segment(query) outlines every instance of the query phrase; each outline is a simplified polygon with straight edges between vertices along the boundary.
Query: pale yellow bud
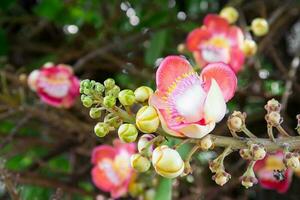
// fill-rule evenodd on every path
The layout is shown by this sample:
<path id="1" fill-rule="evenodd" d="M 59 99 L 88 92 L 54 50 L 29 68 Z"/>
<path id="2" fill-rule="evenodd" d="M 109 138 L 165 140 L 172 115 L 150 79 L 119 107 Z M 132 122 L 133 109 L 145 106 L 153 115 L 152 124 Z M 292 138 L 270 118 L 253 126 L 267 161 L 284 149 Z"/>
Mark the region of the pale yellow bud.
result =
<path id="1" fill-rule="evenodd" d="M 256 36 L 263 36 L 267 34 L 269 30 L 269 26 L 267 20 L 263 18 L 258 18 L 254 19 L 251 23 L 251 29 Z"/>
<path id="2" fill-rule="evenodd" d="M 253 182 L 249 181 L 246 180 L 246 181 L 243 180 L 241 184 L 245 187 L 248 188 L 253 186 L 255 184 Z"/>
<path id="3" fill-rule="evenodd" d="M 250 150 L 252 154 L 252 159 L 256 161 L 257 160 L 261 160 L 266 156 L 266 152 L 263 146 L 257 145 L 258 144 L 253 144 L 250 146 Z"/>
<path id="4" fill-rule="evenodd" d="M 212 147 L 213 143 L 211 138 L 208 134 L 208 136 L 206 136 L 202 139 L 201 139 L 200 143 L 200 147 L 204 150 L 207 150 Z"/>
<path id="5" fill-rule="evenodd" d="M 135 99 L 135 100 L 139 102 L 143 102 L 147 101 L 152 94 L 153 94 L 153 90 L 149 87 L 145 86 L 142 86 L 138 88 L 134 91 Z"/>
<path id="6" fill-rule="evenodd" d="M 276 112 L 277 111 L 273 111 L 269 113 L 267 118 L 270 123 L 275 126 L 280 124 L 281 120 L 281 116 L 280 113 Z"/>
<path id="7" fill-rule="evenodd" d="M 135 126 L 131 124 L 123 124 L 119 127 L 118 132 L 119 138 L 124 142 L 128 143 L 133 142 L 135 141 L 138 135 L 138 132 Z"/>
<path id="8" fill-rule="evenodd" d="M 131 164 L 132 168 L 133 168 L 139 172 L 147 172 L 145 171 L 149 170 L 150 166 L 150 161 L 145 157 L 139 154 L 133 154 L 130 159 Z"/>
<path id="9" fill-rule="evenodd" d="M 243 43 L 242 46 L 242 50 L 246 56 L 253 56 L 257 51 L 257 45 L 255 41 L 250 39 L 246 39 Z"/>
<path id="10" fill-rule="evenodd" d="M 156 137 L 154 136 L 156 135 L 150 134 L 145 134 L 143 135 L 139 138 L 138 145 L 137 144 L 139 153 L 142 153 L 143 155 L 150 156 L 152 155 L 152 151 L 154 150 L 153 144 L 149 145 L 149 142 Z"/>
<path id="11" fill-rule="evenodd" d="M 180 53 L 184 53 L 186 50 L 186 48 L 184 44 L 179 44 L 177 47 L 177 51 Z"/>
<path id="12" fill-rule="evenodd" d="M 160 175 L 167 178 L 173 178 L 177 177 L 183 173 L 184 169 L 184 163 L 181 157 L 177 151 L 168 147 L 168 146 L 165 145 L 157 147 L 153 152 L 152 157 L 152 163 L 154 167 L 156 172 Z"/>
<path id="13" fill-rule="evenodd" d="M 298 154 L 288 153 L 285 157 L 285 162 L 286 166 L 293 169 L 294 170 L 296 170 L 299 166 L 300 168 L 299 156 Z"/>
<path id="14" fill-rule="evenodd" d="M 140 109 L 136 115 L 136 124 L 139 130 L 145 133 L 151 133 L 155 132 L 158 128 L 159 124 L 159 118 L 157 113 L 154 107 L 152 106 L 145 106 L 141 108 Z"/>
<path id="15" fill-rule="evenodd" d="M 222 9 L 219 15 L 224 18 L 231 24 L 236 22 L 239 16 L 239 14 L 237 10 L 235 8 L 231 7 L 226 7 Z"/>
<path id="16" fill-rule="evenodd" d="M 220 171 L 218 171 L 213 177 L 213 178 L 216 183 L 217 184 L 221 186 L 222 186 L 228 182 L 231 177 L 230 174 L 229 174 L 226 172 L 222 170 Z"/>

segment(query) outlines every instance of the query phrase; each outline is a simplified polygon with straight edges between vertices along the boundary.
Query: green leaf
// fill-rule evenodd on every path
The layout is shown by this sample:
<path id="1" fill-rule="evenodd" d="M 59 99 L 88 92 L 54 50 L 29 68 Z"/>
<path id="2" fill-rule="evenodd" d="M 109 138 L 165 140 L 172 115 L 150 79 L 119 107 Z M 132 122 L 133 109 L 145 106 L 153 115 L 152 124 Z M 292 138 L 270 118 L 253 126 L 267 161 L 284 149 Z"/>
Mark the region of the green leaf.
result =
<path id="1" fill-rule="evenodd" d="M 50 189 L 37 186 L 25 185 L 26 186 L 22 186 L 21 195 L 21 199 L 26 200 L 34 200 L 45 199 L 49 199 L 52 193 Z"/>
<path id="2" fill-rule="evenodd" d="M 55 20 L 62 11 L 63 9 L 63 1 L 59 0 L 42 0 L 34 9 L 34 10 L 36 13 L 36 14 L 49 20 Z"/>
<path id="3" fill-rule="evenodd" d="M 172 198 L 172 179 L 165 179 L 167 178 L 160 177 L 159 183 L 157 189 L 156 187 L 156 191 L 155 200 L 171 200 Z"/>
<path id="4" fill-rule="evenodd" d="M 12 5 L 16 3 L 16 0 L 1 0 L 0 7 L 0 9 L 5 10 L 9 9 Z"/>
<path id="5" fill-rule="evenodd" d="M 146 64 L 147 64 L 150 66 L 154 66 L 155 61 L 161 56 L 166 44 L 167 35 L 167 31 L 160 31 L 152 35 L 149 46 L 146 50 L 145 59 Z"/>

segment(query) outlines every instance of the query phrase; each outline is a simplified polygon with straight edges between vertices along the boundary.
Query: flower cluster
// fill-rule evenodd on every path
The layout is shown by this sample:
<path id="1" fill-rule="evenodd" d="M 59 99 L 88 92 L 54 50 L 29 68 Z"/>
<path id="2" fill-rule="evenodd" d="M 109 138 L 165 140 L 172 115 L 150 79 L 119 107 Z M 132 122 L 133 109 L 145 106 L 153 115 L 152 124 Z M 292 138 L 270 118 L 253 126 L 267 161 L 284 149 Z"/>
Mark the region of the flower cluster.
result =
<path id="1" fill-rule="evenodd" d="M 290 184 L 291 170 L 300 170 L 299 156 L 296 150 L 297 146 L 289 141 L 290 136 L 281 125 L 283 121 L 280 112 L 280 103 L 274 99 L 268 101 L 265 107 L 267 112 L 266 116 L 268 139 L 259 138 L 246 127 L 246 113 L 235 111 L 228 117 L 227 125 L 233 137 L 218 136 L 211 134 L 217 123 L 223 119 L 227 111 L 227 102 L 233 98 L 237 87 L 237 80 L 236 73 L 241 70 L 245 56 L 256 54 L 256 44 L 253 40 L 245 39 L 242 31 L 239 27 L 232 25 L 238 18 L 238 13 L 234 8 L 228 7 L 222 10 L 219 15 L 210 14 L 205 17 L 203 26 L 192 31 L 188 36 L 186 46 L 193 54 L 198 64 L 203 67 L 199 73 L 195 71 L 186 58 L 176 55 L 168 56 L 161 61 L 156 73 L 156 88 L 154 92 L 150 87 L 142 86 L 133 91 L 129 89 L 121 90 L 113 79 L 106 79 L 103 84 L 92 80 L 83 80 L 80 84 L 81 101 L 85 107 L 89 108 L 91 118 L 99 121 L 94 128 L 95 135 L 102 138 L 111 132 L 116 132 L 119 139 L 117 149 L 121 146 L 126 148 L 137 141 L 137 152 L 131 150 L 121 156 L 119 150 L 112 150 L 112 147 L 107 146 L 94 150 L 92 162 L 95 166 L 92 175 L 96 186 L 105 191 L 110 191 L 113 197 L 120 197 L 128 187 L 129 175 L 136 173 L 142 173 L 153 169 L 158 174 L 167 178 L 174 178 L 192 173 L 190 162 L 194 153 L 200 150 L 205 151 L 218 147 L 224 148 L 224 152 L 209 162 L 209 168 L 213 174 L 212 178 L 218 185 L 222 186 L 230 180 L 231 176 L 225 169 L 225 158 L 234 152 L 239 152 L 240 157 L 246 161 L 247 168 L 240 178 L 241 184 L 246 188 L 252 187 L 255 183 L 260 183 L 263 187 L 285 192 Z M 257 18 L 251 22 L 251 31 L 257 36 L 264 36 L 268 31 L 268 24 L 265 19 Z M 187 156 L 183 159 L 177 150 L 178 147 L 187 143 L 193 146 Z M 171 137 L 181 139 L 180 143 L 170 146 L 166 141 Z M 281 137 L 274 137 L 273 128 L 277 129 Z M 102 178 L 108 182 L 98 181 Z M 120 164 L 120 160 L 127 164 Z M 299 118 L 297 130 L 299 131 Z M 126 168 L 119 168 L 121 165 Z"/>
<path id="2" fill-rule="evenodd" d="M 52 106 L 57 107 L 63 107 L 68 108 L 72 106 L 79 95 L 79 79 L 74 75 L 71 67 L 67 65 L 61 64 L 55 65 L 52 63 L 46 63 L 41 69 L 32 71 L 28 77 L 28 84 L 31 90 L 35 91 L 41 99 L 44 102 Z"/>

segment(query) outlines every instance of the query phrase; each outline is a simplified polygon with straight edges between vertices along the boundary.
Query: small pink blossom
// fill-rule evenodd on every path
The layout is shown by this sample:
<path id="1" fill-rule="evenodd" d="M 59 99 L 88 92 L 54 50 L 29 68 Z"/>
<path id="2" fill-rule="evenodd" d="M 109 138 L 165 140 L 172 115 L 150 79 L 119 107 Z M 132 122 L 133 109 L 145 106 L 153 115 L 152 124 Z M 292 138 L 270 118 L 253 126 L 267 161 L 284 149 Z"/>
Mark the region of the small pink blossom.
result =
<path id="1" fill-rule="evenodd" d="M 157 91 L 150 97 L 149 104 L 153 106 L 157 109 L 163 129 L 168 133 L 175 136 L 180 137 L 202 138 L 214 129 L 216 123 L 222 120 L 226 111 L 226 102 L 232 98 L 235 92 L 237 85 L 237 80 L 235 74 L 228 65 L 221 63 L 215 63 L 207 65 L 202 71 L 200 76 L 195 72 L 187 60 L 179 56 L 167 56 L 161 63 L 156 74 Z"/>
<path id="2" fill-rule="evenodd" d="M 118 198 L 124 196 L 128 190 L 129 184 L 134 176 L 134 172 L 130 164 L 130 159 L 131 155 L 135 153 L 135 143 L 124 144 L 119 140 L 115 140 L 113 146 L 105 145 L 101 145 L 93 149 L 91 161 L 94 166 L 91 172 L 92 179 L 95 185 L 101 190 L 106 192 L 110 192 L 112 198 Z"/>
<path id="3" fill-rule="evenodd" d="M 283 161 L 284 155 L 283 151 L 279 151 L 274 154 L 269 154 L 262 160 L 257 161 L 254 167 L 254 170 L 257 175 L 258 181 L 259 179 L 259 184 L 264 188 L 268 189 L 275 190 L 280 193 L 286 193 L 289 188 L 292 178 L 293 173 L 292 169 L 286 169 L 286 168 Z M 282 175 L 279 174 L 282 172 Z"/>
<path id="4" fill-rule="evenodd" d="M 209 14 L 204 18 L 204 22 L 202 27 L 194 29 L 193 31 L 189 33 L 186 43 L 189 51 L 193 52 L 194 57 L 199 66 L 202 67 L 206 66 L 208 63 L 221 62 L 228 64 L 236 73 L 241 70 L 242 66 L 244 62 L 244 54 L 242 51 L 242 45 L 244 38 L 244 36 L 240 28 L 236 26 L 230 26 L 226 19 L 214 14 Z"/>
<path id="5" fill-rule="evenodd" d="M 67 65 L 61 64 L 55 65 L 51 63 L 46 63 L 41 69 L 32 71 L 28 78 L 28 84 L 31 89 L 36 92 L 43 102 L 55 107 L 63 107 L 67 108 L 71 107 L 74 103 L 77 96 L 79 96 L 79 79 L 74 75 L 71 67 Z"/>

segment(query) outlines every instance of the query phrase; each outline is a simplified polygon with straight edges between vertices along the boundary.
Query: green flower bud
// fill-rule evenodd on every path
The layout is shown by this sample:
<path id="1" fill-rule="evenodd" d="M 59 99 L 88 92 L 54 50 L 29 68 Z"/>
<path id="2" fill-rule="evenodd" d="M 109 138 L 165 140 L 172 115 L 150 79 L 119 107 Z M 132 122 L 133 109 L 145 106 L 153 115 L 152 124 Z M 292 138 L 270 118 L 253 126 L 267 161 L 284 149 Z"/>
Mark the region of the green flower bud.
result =
<path id="1" fill-rule="evenodd" d="M 104 92 L 105 88 L 103 84 L 102 86 L 102 84 L 97 82 L 97 84 L 96 82 L 94 87 L 96 92 L 100 93 Z"/>
<path id="2" fill-rule="evenodd" d="M 133 91 L 128 89 L 124 89 L 126 90 L 123 90 L 119 93 L 118 98 L 121 104 L 125 106 L 129 106 L 133 104 L 135 101 L 135 96 Z"/>
<path id="3" fill-rule="evenodd" d="M 130 161 L 132 168 L 134 168 L 136 171 L 141 172 L 145 172 L 149 170 L 150 166 L 151 165 L 149 160 L 145 157 L 139 154 L 133 154 L 130 159 Z"/>
<path id="4" fill-rule="evenodd" d="M 92 89 L 87 88 L 83 88 L 83 93 L 87 95 L 90 95 L 92 91 L 90 90 Z"/>
<path id="5" fill-rule="evenodd" d="M 99 124 L 98 122 L 94 128 L 94 130 L 95 134 L 99 137 L 103 137 L 106 136 L 109 132 L 109 125 L 105 123 L 101 122 L 99 122 Z"/>
<path id="6" fill-rule="evenodd" d="M 82 102 L 84 106 L 88 108 L 92 106 L 93 102 L 92 98 L 88 96 L 84 96 L 86 97 L 83 97 Z"/>
<path id="7" fill-rule="evenodd" d="M 115 83 L 114 79 L 110 78 L 108 80 L 107 78 L 104 82 L 104 85 L 106 89 L 110 90 L 111 89 L 115 86 Z"/>
<path id="8" fill-rule="evenodd" d="M 88 79 L 84 79 L 86 80 L 82 80 L 80 83 L 80 87 L 85 88 L 89 88 L 90 86 L 90 80 Z"/>
<path id="9" fill-rule="evenodd" d="M 105 107 L 112 108 L 116 103 L 116 98 L 112 96 L 105 96 L 103 100 L 103 104 Z"/>
<path id="10" fill-rule="evenodd" d="M 102 112 L 101 108 L 91 108 L 89 114 L 91 118 L 96 119 L 101 117 L 101 110 Z"/>
<path id="11" fill-rule="evenodd" d="M 120 91 L 120 90 L 119 86 L 115 85 L 113 88 L 108 91 L 107 90 L 107 95 L 112 95 L 110 96 L 118 97 L 118 95 Z"/>
<path id="12" fill-rule="evenodd" d="M 119 127 L 118 132 L 119 138 L 124 142 L 128 143 L 133 142 L 135 141 L 138 135 L 138 132 L 135 126 L 131 124 L 123 124 Z"/>
<path id="13" fill-rule="evenodd" d="M 153 90 L 149 87 L 145 86 L 142 86 L 138 88 L 134 91 L 136 101 L 140 102 L 144 102 L 149 99 L 149 97 L 153 94 Z"/>

